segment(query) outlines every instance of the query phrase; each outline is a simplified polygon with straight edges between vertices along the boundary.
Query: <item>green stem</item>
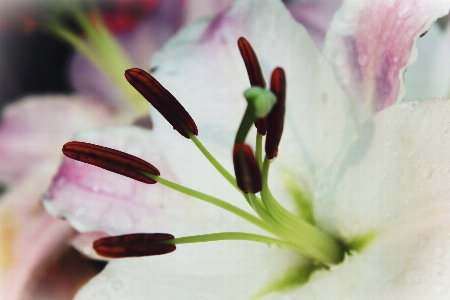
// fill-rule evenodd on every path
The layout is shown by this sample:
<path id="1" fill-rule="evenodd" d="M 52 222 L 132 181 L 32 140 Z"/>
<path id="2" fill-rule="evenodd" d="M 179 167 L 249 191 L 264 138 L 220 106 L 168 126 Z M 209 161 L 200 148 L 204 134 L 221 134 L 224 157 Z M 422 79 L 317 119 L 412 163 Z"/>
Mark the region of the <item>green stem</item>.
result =
<path id="1" fill-rule="evenodd" d="M 235 140 L 235 144 L 240 143 L 245 143 L 246 138 L 256 119 L 256 117 L 254 111 L 250 105 L 248 105 L 245 112 L 242 120 L 237 132 Z"/>
<path id="2" fill-rule="evenodd" d="M 185 128 L 185 130 L 195 145 L 201 152 L 205 157 L 214 167 L 230 184 L 242 194 L 242 192 L 237 185 L 235 177 L 222 166 L 211 154 L 206 148 L 199 140 L 194 134 Z"/>

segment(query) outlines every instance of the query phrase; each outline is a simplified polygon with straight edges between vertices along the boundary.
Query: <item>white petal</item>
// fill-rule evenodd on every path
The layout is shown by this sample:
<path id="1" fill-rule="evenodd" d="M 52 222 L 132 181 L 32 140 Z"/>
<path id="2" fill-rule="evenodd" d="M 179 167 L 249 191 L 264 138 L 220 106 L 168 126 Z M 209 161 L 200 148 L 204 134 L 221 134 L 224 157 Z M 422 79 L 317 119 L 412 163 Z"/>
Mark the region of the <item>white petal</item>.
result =
<path id="1" fill-rule="evenodd" d="M 286 298 L 277 295 L 272 299 L 330 299 L 356 300 L 363 299 L 371 300 L 380 299 L 392 300 L 403 299 L 448 299 L 450 295 L 450 283 L 449 279 L 450 265 L 450 245 L 448 216 L 450 212 L 450 206 L 446 204 L 438 209 L 428 208 L 403 217 L 390 224 L 396 224 L 375 238 L 368 248 L 361 253 L 347 258 L 345 262 L 326 271 L 318 272 L 312 276 L 306 285 L 286 295 Z"/>
<path id="2" fill-rule="evenodd" d="M 450 188 L 448 182 L 450 178 L 450 101 L 446 99 L 434 99 L 421 102 L 412 102 L 395 105 L 378 113 L 366 124 L 359 139 L 349 148 L 348 152 L 341 156 L 322 182 L 316 194 L 315 211 L 319 223 L 328 231 L 348 241 L 360 235 L 379 230 L 384 226 L 409 213 L 444 206 L 448 203 Z"/>
<path id="3" fill-rule="evenodd" d="M 274 280 L 282 277 L 287 269 L 301 262 L 301 258 L 290 251 L 285 251 L 249 242 L 228 241 L 193 245 L 179 245 L 174 253 L 161 256 L 138 258 L 117 259 L 110 262 L 102 273 L 88 283 L 79 293 L 75 299 L 80 300 L 87 300 L 103 298 L 108 299 L 162 299 L 247 299 Z"/>

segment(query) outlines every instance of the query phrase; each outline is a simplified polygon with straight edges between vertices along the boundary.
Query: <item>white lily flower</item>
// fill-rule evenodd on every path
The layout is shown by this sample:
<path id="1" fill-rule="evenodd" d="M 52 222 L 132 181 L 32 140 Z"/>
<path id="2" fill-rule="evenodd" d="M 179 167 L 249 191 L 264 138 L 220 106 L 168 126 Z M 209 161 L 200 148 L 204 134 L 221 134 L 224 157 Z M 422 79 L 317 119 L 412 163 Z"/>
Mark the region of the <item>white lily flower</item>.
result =
<path id="1" fill-rule="evenodd" d="M 79 292 L 76 299 L 245 299 L 254 295 L 291 299 L 443 299 L 450 296 L 450 244 L 448 214 L 449 210 L 450 142 L 450 102 L 445 99 L 433 99 L 401 104 L 404 94 L 402 80 L 405 69 L 417 58 L 415 43 L 437 18 L 448 13 L 450 1 L 391 0 L 387 1 L 345 1 L 333 20 L 325 42 L 324 52 L 332 68 L 319 52 L 303 27 L 293 20 L 281 2 L 270 0 L 239 0 L 227 11 L 208 21 L 202 20 L 189 26 L 167 44 L 154 60 L 152 67 L 155 78 L 179 100 L 197 123 L 201 141 L 228 170 L 232 169 L 231 156 L 235 134 L 245 108 L 242 92 L 250 86 L 236 42 L 243 35 L 252 43 L 266 78 L 279 65 L 285 70 L 287 84 L 285 125 L 279 152 L 269 175 L 270 184 L 263 180 L 262 204 L 250 192 L 247 197 L 254 208 L 261 204 L 270 216 L 256 209 L 262 221 L 246 222 L 234 214 L 211 207 L 167 189 L 159 176 L 146 174 L 160 184 L 150 186 L 65 158 L 44 203 L 50 214 L 65 217 L 79 232 L 114 235 L 148 232 L 167 232 L 179 237 L 220 232 L 241 232 L 261 235 L 265 229 L 278 238 L 266 242 L 282 247 L 270 247 L 245 240 L 179 245 L 176 252 L 162 256 L 132 257 L 111 260 L 105 269 Z M 163 176 L 189 187 L 218 197 L 237 207 L 248 209 L 246 200 L 223 179 L 189 140 L 180 138 L 157 112 L 152 112 L 154 131 L 130 127 L 88 131 L 76 136 L 76 140 L 102 145 L 138 156 L 157 166 Z M 286 214 L 270 207 L 263 193 L 269 188 L 282 205 L 297 215 Z M 77 246 L 88 255 L 94 255 L 88 234 Z M 310 239 L 295 239 L 308 231 Z"/>

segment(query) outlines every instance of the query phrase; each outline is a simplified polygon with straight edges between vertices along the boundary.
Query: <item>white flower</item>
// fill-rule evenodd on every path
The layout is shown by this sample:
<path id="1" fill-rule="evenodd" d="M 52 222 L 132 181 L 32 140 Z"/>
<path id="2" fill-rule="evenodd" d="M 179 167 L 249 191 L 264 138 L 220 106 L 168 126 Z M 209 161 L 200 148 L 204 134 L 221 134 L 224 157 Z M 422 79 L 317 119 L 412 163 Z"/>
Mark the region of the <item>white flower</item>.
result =
<path id="1" fill-rule="evenodd" d="M 169 43 L 153 61 L 154 76 L 181 102 L 197 123 L 200 138 L 215 157 L 230 170 L 233 138 L 245 108 L 242 92 L 250 85 L 236 43 L 238 37 L 245 36 L 254 46 L 266 78 L 275 67 L 280 66 L 286 70 L 287 86 L 286 122 L 278 158 L 274 161 L 270 176 L 271 191 L 282 204 L 294 211 L 293 198 L 310 197 L 316 226 L 351 250 L 342 262 L 314 272 L 304 285 L 309 260 L 296 252 L 243 241 L 182 245 L 172 254 L 154 257 L 117 259 L 110 262 L 103 272 L 81 290 L 76 299 L 94 299 L 101 297 L 112 299 L 228 299 L 247 298 L 266 288 L 270 291 L 290 287 L 283 294 L 271 293 L 268 297 L 294 299 L 447 299 L 450 292 L 450 239 L 448 234 L 450 146 L 450 102 L 441 98 L 401 104 L 404 95 L 402 80 L 404 69 L 416 58 L 415 41 L 435 20 L 449 11 L 450 1 L 345 1 L 332 22 L 325 44 L 324 53 L 333 67 L 337 79 L 302 27 L 293 21 L 280 2 L 268 0 L 240 0 L 228 11 L 209 21 L 200 21 L 188 27 Z M 113 235 L 142 232 L 169 232 L 178 237 L 224 231 L 235 231 L 261 233 L 259 229 L 230 214 L 174 193 L 161 185 L 147 186 L 66 158 L 44 203 L 50 213 L 64 217 L 80 232 L 104 232 Z M 133 128 L 114 128 L 80 134 L 75 139 L 115 148 L 140 157 L 159 167 L 162 176 L 226 200 L 237 206 L 248 208 L 246 201 L 229 186 L 189 141 L 179 137 L 159 114 L 154 112 L 154 132 Z M 89 255 L 92 251 L 90 245 L 80 242 L 79 246 Z M 297 241 L 306 245 L 316 241 Z"/>

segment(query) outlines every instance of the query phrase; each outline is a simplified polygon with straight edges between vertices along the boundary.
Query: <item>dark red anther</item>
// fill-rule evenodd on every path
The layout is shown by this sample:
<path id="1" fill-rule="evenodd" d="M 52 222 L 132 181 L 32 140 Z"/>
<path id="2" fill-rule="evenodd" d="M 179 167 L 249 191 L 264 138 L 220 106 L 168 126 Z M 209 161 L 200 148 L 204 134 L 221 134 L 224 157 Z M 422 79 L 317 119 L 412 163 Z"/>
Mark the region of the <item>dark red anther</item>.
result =
<path id="1" fill-rule="evenodd" d="M 150 102 L 154 108 L 158 110 L 163 116 L 173 127 L 176 130 L 184 137 L 189 138 L 182 125 L 195 135 L 198 135 L 198 130 L 194 121 L 187 111 L 184 108 L 169 91 L 164 88 L 155 78 L 145 71 L 138 68 L 134 68 L 125 71 L 125 76 L 129 83 Z"/>
<path id="2" fill-rule="evenodd" d="M 283 69 L 278 67 L 272 72 L 271 81 L 271 89 L 272 93 L 276 96 L 277 101 L 268 117 L 268 126 L 265 147 L 266 154 L 269 159 L 272 159 L 276 157 L 278 153 L 278 148 L 281 138 L 283 130 L 285 113 L 286 86 L 285 73 Z"/>
<path id="3" fill-rule="evenodd" d="M 93 165 L 94 165 L 107 170 L 145 183 L 150 184 L 156 183 L 157 182 L 150 178 L 139 172 L 144 172 L 159 176 L 160 174 L 159 170 L 149 163 L 137 157 L 120 151 L 105 147 L 83 142 L 78 142 L 74 141 L 65 144 L 62 149 L 63 154 L 70 158 Z"/>
<path id="4" fill-rule="evenodd" d="M 242 143 L 238 143 L 234 145 L 233 152 L 233 160 L 236 178 L 238 187 L 245 193 L 256 193 L 262 190 L 262 177 L 260 169 L 253 152 L 250 146 L 246 144 Z"/>
<path id="5" fill-rule="evenodd" d="M 132 234 L 102 238 L 93 242 L 93 247 L 97 254 L 110 258 L 120 258 L 133 257 L 150 256 L 166 254 L 176 250 L 176 245 L 165 243 L 160 243 L 169 240 L 174 239 L 174 235 L 163 233 L 154 233 L 150 234 L 142 233 L 138 234 Z"/>
<path id="6" fill-rule="evenodd" d="M 263 88 L 267 87 L 261 70 L 261 68 L 258 59 L 252 47 L 248 41 L 243 37 L 238 38 L 238 45 L 240 52 L 245 64 L 249 78 L 251 86 L 257 86 Z"/>
<path id="7" fill-rule="evenodd" d="M 257 86 L 263 88 L 267 87 L 261 70 L 261 68 L 258 59 L 252 47 L 248 41 L 243 37 L 238 38 L 238 45 L 240 52 L 245 64 L 249 78 L 251 86 Z M 265 135 L 267 128 L 267 123 L 266 118 L 262 118 L 255 121 L 255 125 L 257 129 L 260 134 Z"/>

